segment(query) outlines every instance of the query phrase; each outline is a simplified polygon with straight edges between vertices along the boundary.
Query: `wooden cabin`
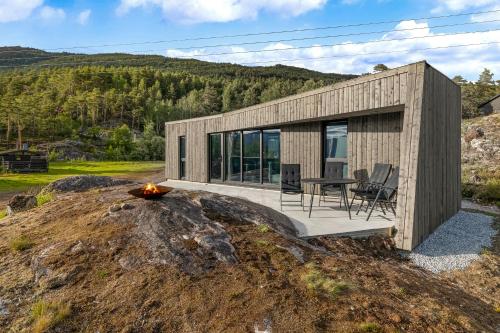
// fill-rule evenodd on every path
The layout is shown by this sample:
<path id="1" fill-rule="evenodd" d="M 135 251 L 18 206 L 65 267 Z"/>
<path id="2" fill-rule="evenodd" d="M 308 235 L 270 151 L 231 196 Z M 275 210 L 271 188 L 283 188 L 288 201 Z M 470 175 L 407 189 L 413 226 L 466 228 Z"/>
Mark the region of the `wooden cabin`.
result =
<path id="1" fill-rule="evenodd" d="M 389 163 L 400 168 L 395 227 L 395 240 L 398 248 L 410 250 L 419 244 L 442 223 L 458 212 L 461 206 L 461 164 L 460 153 L 461 95 L 460 86 L 423 61 L 370 75 L 363 76 L 318 89 L 234 111 L 210 116 L 165 123 L 166 153 L 166 178 L 171 179 L 183 179 L 191 182 L 231 184 L 236 186 L 275 187 L 279 190 L 281 162 L 300 164 L 303 178 L 322 177 L 325 161 L 343 161 L 346 165 L 345 175 L 353 179 L 357 174 L 370 173 L 375 163 Z"/>
<path id="2" fill-rule="evenodd" d="M 25 150 L 10 150 L 6 151 L 0 152 L 0 164 L 4 172 L 27 173 L 44 172 L 48 172 L 48 159 L 45 153 L 33 151 Z"/>

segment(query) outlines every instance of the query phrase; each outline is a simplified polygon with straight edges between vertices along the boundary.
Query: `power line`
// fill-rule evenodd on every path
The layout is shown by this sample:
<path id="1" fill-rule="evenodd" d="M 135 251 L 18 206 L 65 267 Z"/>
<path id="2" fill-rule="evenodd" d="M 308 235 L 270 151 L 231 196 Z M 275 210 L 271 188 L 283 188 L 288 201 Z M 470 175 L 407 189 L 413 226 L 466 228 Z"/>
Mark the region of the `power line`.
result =
<path id="1" fill-rule="evenodd" d="M 212 53 L 186 56 L 177 56 L 174 58 L 189 59 L 203 57 L 225 55 L 234 55 L 256 53 L 261 53 L 296 50 L 307 49 L 321 47 L 328 47 L 350 45 L 361 45 L 377 43 L 381 43 L 395 41 L 400 41 L 442 37 L 482 33 L 495 32 L 500 31 L 500 29 L 487 29 L 489 30 L 484 30 L 464 32 L 450 33 L 427 36 L 418 36 L 402 38 L 386 39 L 362 42 L 349 42 L 330 44 L 321 44 L 309 46 L 290 47 L 258 50 L 254 50 L 231 52 Z M 78 54 L 62 56 L 51 56 L 29 57 L 24 57 L 4 59 L 0 59 L 0 61 L 24 60 L 39 59 L 47 59 L 58 58 L 56 59 L 84 56 L 88 56 L 89 54 L 82 55 Z M 146 50 L 142 52 L 150 52 L 156 50 Z M 131 55 L 147 55 L 145 54 L 137 54 L 131 53 Z"/>
<path id="2" fill-rule="evenodd" d="M 237 46 L 253 44 L 273 43 L 277 42 L 298 41 L 327 38 L 350 36 L 368 35 L 372 34 L 396 32 L 420 30 L 445 27 L 471 25 L 496 22 L 500 22 L 500 18 L 499 20 L 493 20 L 474 22 L 459 23 L 453 24 L 422 27 L 414 28 L 398 29 L 370 32 L 364 32 L 349 34 L 321 36 L 298 38 L 283 40 L 248 42 L 236 44 L 211 45 L 198 47 L 201 48 L 211 48 L 227 46 Z M 278 51 L 304 49 L 318 47 L 326 47 L 342 45 L 357 45 L 380 42 L 416 39 L 421 38 L 429 38 L 442 36 L 475 33 L 498 31 L 498 29 L 494 29 L 490 30 L 476 31 L 469 32 L 453 33 L 431 36 L 420 36 L 396 39 L 389 39 L 377 41 L 359 42 L 350 42 L 324 45 L 320 45 L 297 47 L 284 48 L 276 49 L 256 50 L 243 51 L 206 54 L 187 56 L 179 56 L 176 58 L 183 58 L 204 57 L 216 55 L 224 55 L 239 54 L 254 53 Z M 72 55 L 49 56 L 23 57 L 4 59 L 0 59 L 0 61 L 21 60 L 40 59 L 67 58 L 90 55 L 88 54 L 70 54 Z M 144 50 L 143 53 L 130 53 L 136 55 L 146 55 L 146 52 L 163 51 L 164 49 L 158 50 Z M 196 48 L 194 47 L 187 47 L 183 48 L 178 48 L 175 50 L 189 49 Z"/>
<path id="3" fill-rule="evenodd" d="M 414 18 L 406 18 L 395 20 L 376 21 L 352 24 L 331 26 L 327 26 L 276 31 L 272 31 L 256 33 L 251 33 L 228 35 L 223 35 L 199 37 L 179 39 L 161 40 L 140 42 L 120 43 L 112 43 L 93 45 L 87 45 L 66 47 L 46 49 L 46 51 L 54 51 L 78 49 L 82 49 L 103 47 L 126 46 L 138 45 L 155 44 L 180 42 L 206 40 L 231 38 L 257 36 L 278 34 L 287 33 L 301 32 L 347 28 L 396 23 L 409 20 L 427 20 L 465 16 L 472 15 L 477 15 L 500 12 L 500 9 L 494 10 L 473 12 L 452 14 L 448 15 L 433 16 Z M 7 52 L 24 52 L 17 50 L 11 50 L 7 51 L 3 51 L 2 53 Z"/>
<path id="4" fill-rule="evenodd" d="M 238 63 L 241 65 L 246 65 L 266 63 L 287 62 L 293 61 L 314 60 L 321 60 L 334 58 L 354 56 L 367 55 L 375 55 L 384 54 L 401 53 L 419 51 L 429 50 L 444 49 L 453 48 L 474 46 L 487 45 L 500 44 L 500 42 L 487 42 L 483 43 L 465 44 L 447 46 L 437 47 L 432 47 L 416 49 L 395 50 L 391 51 L 379 52 L 374 52 L 351 54 L 337 55 L 333 56 L 321 57 L 307 58 L 287 59 L 283 59 L 264 61 L 253 62 L 243 63 Z"/>
<path id="5" fill-rule="evenodd" d="M 239 65 L 248 65 L 266 63 L 272 63 L 296 61 L 311 60 L 317 60 L 335 58 L 348 57 L 364 55 L 372 55 L 387 54 L 429 50 L 439 49 L 443 49 L 474 46 L 487 45 L 500 44 L 500 42 L 487 42 L 483 43 L 465 44 L 447 46 L 437 47 L 432 47 L 416 49 L 396 50 L 381 52 L 377 52 L 359 53 L 338 55 L 323 57 L 306 58 L 288 59 L 280 59 L 264 61 L 251 62 L 243 63 L 239 63 Z M 113 63 L 128 62 L 136 60 L 143 60 L 141 59 L 123 59 L 119 60 L 98 61 L 84 62 L 72 62 L 56 64 L 38 64 L 32 65 L 32 64 L 12 66 L 0 66 L 0 68 L 41 67 L 67 66 L 76 65 L 90 65 L 102 63 L 105 64 Z"/>

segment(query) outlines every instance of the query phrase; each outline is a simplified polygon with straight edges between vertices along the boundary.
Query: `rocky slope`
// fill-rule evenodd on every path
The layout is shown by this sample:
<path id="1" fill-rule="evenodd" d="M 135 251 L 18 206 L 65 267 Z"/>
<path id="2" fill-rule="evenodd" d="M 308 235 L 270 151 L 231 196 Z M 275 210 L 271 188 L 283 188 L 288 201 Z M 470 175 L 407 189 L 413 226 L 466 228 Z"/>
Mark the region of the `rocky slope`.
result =
<path id="1" fill-rule="evenodd" d="M 462 121 L 462 175 L 463 193 L 465 197 L 471 197 L 477 201 L 495 203 L 500 207 L 500 114 L 495 113 L 490 115 L 466 120 Z"/>
<path id="2" fill-rule="evenodd" d="M 480 292 L 471 294 L 448 279 L 415 268 L 394 253 L 389 239 L 375 238 L 364 240 L 325 238 L 305 242 L 296 238 L 294 229 L 285 216 L 264 207 L 238 199 L 203 192 L 173 191 L 160 200 L 148 201 L 132 198 L 127 192 L 134 184 L 92 188 L 84 192 L 56 192 L 53 202 L 0 220 L 0 326 L 14 332 L 254 332 L 266 330 L 270 332 L 419 332 L 432 330 L 442 332 L 494 332 L 499 326 L 499 316 L 491 300 L 482 298 Z"/>

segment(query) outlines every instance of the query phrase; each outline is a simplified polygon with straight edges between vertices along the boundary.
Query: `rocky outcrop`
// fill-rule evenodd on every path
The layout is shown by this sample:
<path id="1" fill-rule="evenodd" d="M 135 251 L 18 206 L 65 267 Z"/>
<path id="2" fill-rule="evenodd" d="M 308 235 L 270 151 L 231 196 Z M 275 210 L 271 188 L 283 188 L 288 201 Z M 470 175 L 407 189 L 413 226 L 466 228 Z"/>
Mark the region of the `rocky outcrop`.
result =
<path id="1" fill-rule="evenodd" d="M 14 214 L 34 208 L 37 206 L 37 200 L 35 196 L 31 195 L 16 195 L 11 198 L 11 199 L 8 204 L 7 209 L 7 213 L 9 216 Z"/>
<path id="2" fill-rule="evenodd" d="M 48 185 L 42 189 L 42 193 L 53 192 L 80 192 L 88 190 L 94 188 L 101 188 L 122 185 L 131 183 L 130 181 L 126 180 L 115 179 L 110 177 L 104 176 L 84 175 L 82 176 L 74 176 L 61 179 L 54 182 Z"/>
<path id="3" fill-rule="evenodd" d="M 206 192 L 191 192 L 175 190 L 162 199 L 148 201 L 140 199 L 135 199 L 128 204 L 128 209 L 121 209 L 103 218 L 103 223 L 114 221 L 118 223 L 132 223 L 136 225 L 134 235 L 145 243 L 150 251 L 150 258 L 141 258 L 141 262 L 134 258 L 126 257 L 119 258 L 119 264 L 126 270 L 135 269 L 142 261 L 157 264 L 175 264 L 183 271 L 189 274 L 197 274 L 208 270 L 219 264 L 233 265 L 239 261 L 226 226 L 252 225 L 267 224 L 273 229 L 290 237 L 295 237 L 296 232 L 292 224 L 287 217 L 271 209 L 239 199 Z"/>

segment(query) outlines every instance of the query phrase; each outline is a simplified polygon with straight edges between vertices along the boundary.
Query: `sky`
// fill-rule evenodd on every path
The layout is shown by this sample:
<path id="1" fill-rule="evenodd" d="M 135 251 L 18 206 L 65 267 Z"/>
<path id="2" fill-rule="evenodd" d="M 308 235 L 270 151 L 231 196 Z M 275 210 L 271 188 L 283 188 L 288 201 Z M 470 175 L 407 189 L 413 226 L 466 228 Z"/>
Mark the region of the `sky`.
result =
<path id="1" fill-rule="evenodd" d="M 392 68 L 424 59 L 450 77 L 461 75 L 469 80 L 476 80 L 483 69 L 488 67 L 500 80 L 500 0 L 272 0 L 0 0 L 0 45 L 33 47 L 50 51 L 62 51 L 88 53 L 121 52 L 140 54 L 153 54 L 256 66 L 272 65 L 279 63 L 330 73 L 358 74 L 372 72 L 374 64 L 383 63 Z M 283 33 L 269 33 L 285 30 L 303 30 Z M 455 15 L 479 12 L 483 14 Z"/>

